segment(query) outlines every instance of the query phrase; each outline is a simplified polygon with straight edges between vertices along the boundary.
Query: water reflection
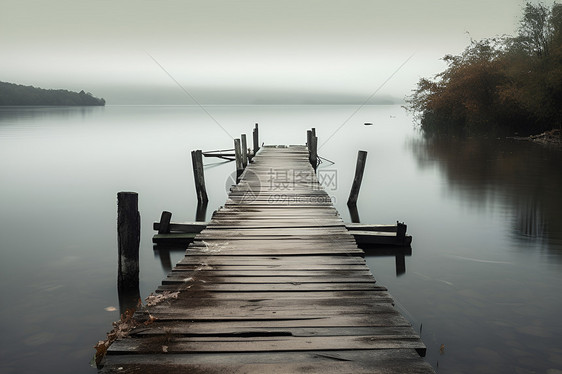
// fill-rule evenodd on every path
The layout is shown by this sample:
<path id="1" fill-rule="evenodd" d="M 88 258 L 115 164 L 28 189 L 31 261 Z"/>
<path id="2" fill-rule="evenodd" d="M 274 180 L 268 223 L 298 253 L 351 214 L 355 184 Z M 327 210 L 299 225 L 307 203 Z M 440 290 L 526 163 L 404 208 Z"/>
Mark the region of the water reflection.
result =
<path id="1" fill-rule="evenodd" d="M 41 120 L 50 117 L 61 117 L 65 119 L 75 116 L 80 115 L 84 117 L 95 111 L 103 110 L 105 107 L 91 107 L 87 106 L 71 107 L 57 107 L 59 106 L 47 107 L 38 106 L 22 107 L 14 106 L 12 107 L 8 106 L 0 108 L 0 123 L 5 124 L 12 122 L 18 122 L 22 120 L 36 119 Z"/>
<path id="2" fill-rule="evenodd" d="M 133 285 L 130 284 L 126 285 L 118 285 L 118 294 L 120 314 L 125 314 L 125 310 L 135 310 L 141 298 L 140 295 L 139 285 L 137 281 L 137 283 Z"/>
<path id="3" fill-rule="evenodd" d="M 395 269 L 397 277 L 406 274 L 406 256 L 412 256 L 412 247 L 399 247 L 391 246 L 385 247 L 377 246 L 359 245 L 360 248 L 364 250 L 366 254 L 367 260 L 372 259 L 378 257 L 395 257 Z"/>
<path id="4" fill-rule="evenodd" d="M 154 258 L 160 259 L 161 266 L 164 273 L 168 273 L 172 270 L 172 266 L 171 253 L 178 252 L 185 253 L 188 244 L 182 245 L 166 245 L 160 244 L 158 245 L 154 245 L 153 249 L 154 251 Z"/>
<path id="5" fill-rule="evenodd" d="M 537 244 L 549 247 L 559 246 L 562 241 L 562 193 L 562 150 L 544 147 L 536 144 L 512 140 L 480 139 L 434 139 L 430 140 L 418 139 L 409 144 L 421 169 L 436 166 L 443 172 L 451 192 L 461 194 L 464 201 L 469 201 L 471 207 L 486 208 L 489 203 L 491 207 L 501 206 L 512 214 L 514 218 L 511 226 L 514 239 L 527 242 L 529 238 L 535 238 Z"/>

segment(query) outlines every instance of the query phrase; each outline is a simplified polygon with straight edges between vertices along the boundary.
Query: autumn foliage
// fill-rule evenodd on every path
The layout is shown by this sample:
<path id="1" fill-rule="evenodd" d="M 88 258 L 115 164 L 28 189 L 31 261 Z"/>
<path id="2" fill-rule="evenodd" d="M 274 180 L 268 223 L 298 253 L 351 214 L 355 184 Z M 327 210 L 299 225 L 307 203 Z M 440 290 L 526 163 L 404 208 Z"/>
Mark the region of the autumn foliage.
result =
<path id="1" fill-rule="evenodd" d="M 448 68 L 431 79 L 421 79 L 413 93 L 407 100 L 409 109 L 415 113 L 424 132 L 429 135 L 446 134 L 462 136 L 512 134 L 529 135 L 562 126 L 562 4 L 555 4 L 550 8 L 540 5 L 526 4 L 517 37 L 498 37 L 471 42 L 462 54 L 456 56 L 448 55 L 443 58 Z"/>

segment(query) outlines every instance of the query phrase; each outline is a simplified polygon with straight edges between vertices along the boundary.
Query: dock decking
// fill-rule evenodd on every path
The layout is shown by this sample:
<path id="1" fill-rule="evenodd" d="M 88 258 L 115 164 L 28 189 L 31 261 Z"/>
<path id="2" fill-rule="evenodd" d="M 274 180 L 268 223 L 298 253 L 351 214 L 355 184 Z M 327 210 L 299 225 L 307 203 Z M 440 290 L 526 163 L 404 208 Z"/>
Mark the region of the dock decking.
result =
<path id="1" fill-rule="evenodd" d="M 128 337 L 116 340 L 109 348 L 99 373 L 324 373 L 434 373 L 433 368 L 422 359 L 426 348 L 405 318 L 394 308 L 392 298 L 385 288 L 377 285 L 365 262 L 363 255 L 335 209 L 328 195 L 319 185 L 308 159 L 308 150 L 303 146 L 263 147 L 242 175 L 240 183 L 233 188 L 224 207 L 217 211 L 205 229 L 200 232 L 187 250 L 185 256 L 164 279 L 158 291 L 169 292 L 167 300 L 137 312 L 136 319 L 150 321 L 134 329 Z"/>

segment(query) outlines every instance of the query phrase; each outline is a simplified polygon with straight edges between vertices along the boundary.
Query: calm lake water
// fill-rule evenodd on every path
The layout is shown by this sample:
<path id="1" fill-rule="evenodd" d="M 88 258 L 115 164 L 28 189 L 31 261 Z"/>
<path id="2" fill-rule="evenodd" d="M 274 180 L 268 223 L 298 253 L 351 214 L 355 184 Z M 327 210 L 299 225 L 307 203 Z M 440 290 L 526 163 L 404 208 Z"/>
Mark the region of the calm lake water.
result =
<path id="1" fill-rule="evenodd" d="M 406 257 L 406 273 L 397 275 L 394 257 L 368 257 L 368 262 L 379 284 L 389 287 L 398 307 L 421 335 L 428 348 L 427 359 L 439 373 L 562 373 L 562 152 L 533 144 L 508 140 L 424 141 L 400 106 L 206 106 L 209 115 L 199 107 L 179 106 L 161 107 L 110 106 L 103 108 L 0 108 L 0 280 L 2 285 L 0 373 L 96 373 L 90 365 L 94 345 L 111 327 L 111 322 L 118 319 L 116 225 L 116 194 L 120 191 L 138 191 L 142 226 L 141 251 L 141 293 L 143 298 L 153 291 L 167 272 L 167 257 L 153 250 L 151 225 L 167 209 L 176 221 L 194 221 L 196 206 L 189 151 L 232 148 L 232 136 L 251 132 L 255 122 L 260 123 L 260 140 L 268 144 L 305 144 L 307 128 L 316 127 L 323 161 L 320 170 L 344 220 L 351 221 L 346 205 L 358 150 L 368 150 L 368 159 L 359 201 L 361 223 L 406 222 L 413 239 L 412 256 Z M 206 158 L 206 178 L 210 199 L 208 215 L 226 201 L 225 184 L 235 165 Z M 172 265 L 182 257 L 182 252 L 170 253 Z"/>

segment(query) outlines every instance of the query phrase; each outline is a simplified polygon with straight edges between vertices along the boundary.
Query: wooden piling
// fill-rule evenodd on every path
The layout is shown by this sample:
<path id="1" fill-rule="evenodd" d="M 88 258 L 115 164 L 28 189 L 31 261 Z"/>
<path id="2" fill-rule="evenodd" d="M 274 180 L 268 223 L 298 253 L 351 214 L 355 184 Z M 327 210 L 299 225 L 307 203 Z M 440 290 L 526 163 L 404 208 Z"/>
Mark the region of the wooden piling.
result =
<path id="1" fill-rule="evenodd" d="M 318 162 L 317 147 L 317 143 L 318 139 L 315 135 L 314 128 L 311 132 L 310 144 L 309 148 L 309 160 L 315 172 L 317 170 Z"/>
<path id="2" fill-rule="evenodd" d="M 170 223 L 172 215 L 172 213 L 167 211 L 163 211 L 161 215 L 160 224 L 158 231 L 158 234 L 166 234 L 170 233 Z"/>
<path id="3" fill-rule="evenodd" d="M 256 122 L 255 127 L 253 130 L 253 154 L 256 155 L 259 150 L 259 137 L 258 122 L 257 124 Z"/>
<path id="4" fill-rule="evenodd" d="M 248 154 L 247 143 L 246 134 L 241 134 L 241 142 L 242 160 L 244 169 L 247 166 L 248 162 Z"/>
<path id="5" fill-rule="evenodd" d="M 138 194 L 135 192 L 121 192 L 117 193 L 118 207 L 118 288 L 125 289 L 138 288 L 139 282 L 139 255 L 140 233 L 140 215 L 138 209 Z"/>
<path id="6" fill-rule="evenodd" d="M 237 178 L 236 182 L 238 183 L 240 177 L 244 169 L 243 165 L 241 149 L 241 143 L 240 139 L 234 139 L 234 145 L 236 161 L 236 170 Z"/>
<path id="7" fill-rule="evenodd" d="M 208 198 L 206 190 L 203 165 L 202 150 L 196 150 L 191 152 L 192 161 L 194 178 L 196 191 L 198 202 L 204 203 L 208 202 Z"/>
<path id="8" fill-rule="evenodd" d="M 347 203 L 349 205 L 355 205 L 357 201 L 361 185 L 365 167 L 367 155 L 367 151 L 358 151 L 357 161 L 356 166 L 355 174 L 352 186 L 349 197 Z"/>

